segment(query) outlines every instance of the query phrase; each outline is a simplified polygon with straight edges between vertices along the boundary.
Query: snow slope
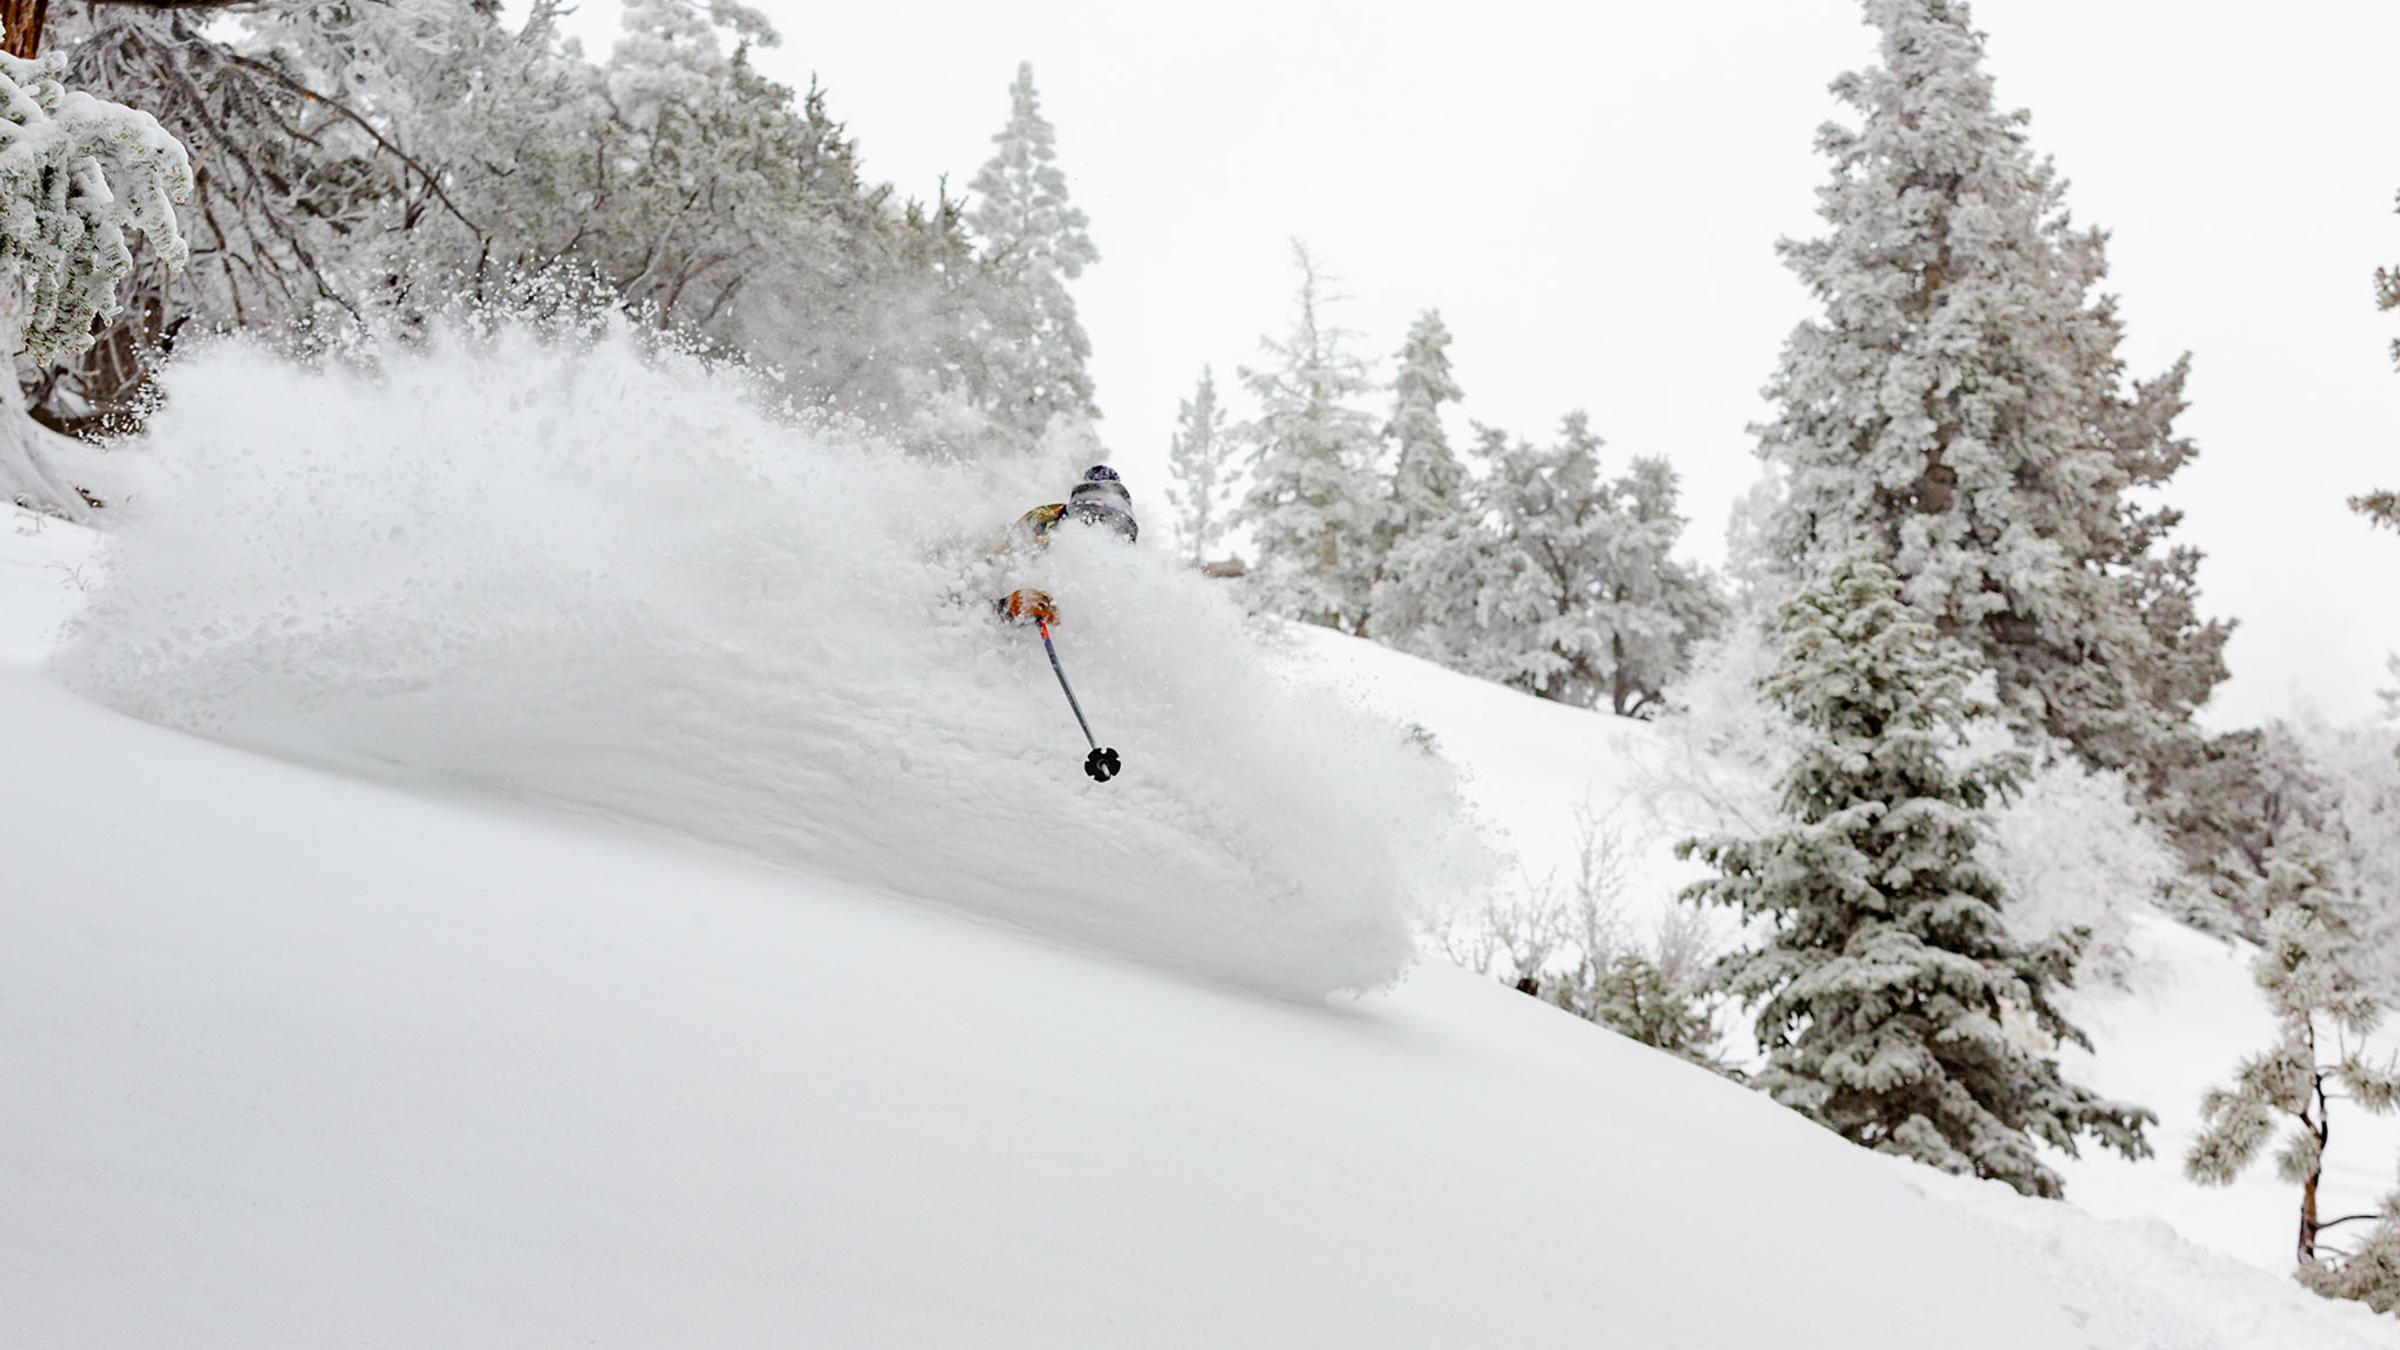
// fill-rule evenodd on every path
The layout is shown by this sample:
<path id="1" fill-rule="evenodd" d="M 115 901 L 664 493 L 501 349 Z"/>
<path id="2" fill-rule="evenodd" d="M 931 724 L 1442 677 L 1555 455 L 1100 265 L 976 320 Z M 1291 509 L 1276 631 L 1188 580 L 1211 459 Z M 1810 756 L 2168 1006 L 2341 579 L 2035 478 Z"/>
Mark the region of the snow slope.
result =
<path id="1" fill-rule="evenodd" d="M 2266 1158 L 2229 1188 L 2203 1188 L 2184 1179 L 2180 1163 L 2199 1129 L 2202 1092 L 2229 1079 L 2238 1060 L 2273 1043 L 2274 1027 L 2251 978 L 2251 949 L 2214 940 L 2137 904 L 2128 920 L 2126 981 L 2122 988 L 2094 982 L 2066 994 L 2061 1004 L 2095 1042 L 2090 1054 L 2070 1048 L 2064 1056 L 2075 1079 L 2158 1112 L 2151 1158 L 2132 1161 L 2102 1150 L 2052 1159 L 2078 1206 L 2108 1217 L 2165 1222 L 2183 1237 L 2280 1274 L 2292 1269 L 2298 1198 Z M 1679 816 L 1691 803 L 1656 799 L 1647 766 L 1682 749 L 1653 725 L 1556 706 L 1374 645 L 1311 629 L 1299 639 L 1303 659 L 1317 677 L 1388 713 L 1421 725 L 1464 767 L 1465 794 L 1528 874 L 1572 866 L 1573 808 L 1581 802 L 1637 826 L 1628 908 L 1637 917 L 1673 907 L 1675 891 L 1697 871 L 1670 855 L 1674 838 L 1710 828 L 1704 821 Z M 2336 1115 L 2322 1195 L 2324 1216 L 2373 1211 L 2393 1187 L 2400 1154 L 2400 1119 L 2370 1117 L 2352 1107 Z M 2384 1054 L 2400 1049 L 2400 1039 L 2386 1033 L 2377 1044 Z M 2065 866 L 2044 879 L 2071 882 L 2077 873 Z M 1747 1044 L 1738 1025 L 1726 1028 L 1737 1047 Z"/>
<path id="2" fill-rule="evenodd" d="M 159 634 L 150 690 L 136 652 L 106 666 L 113 692 L 169 709 L 240 708 L 249 721 L 198 737 L 77 697 L 42 667 L 105 566 L 82 531 L 17 515 L 0 529 L 0 1345 L 1589 1346 L 2355 1348 L 2400 1346 L 2400 1328 L 2142 1222 L 2108 1222 L 1856 1151 L 1747 1091 L 1459 971 L 1419 962 L 1388 990 L 1317 998 L 1243 976 L 1248 926 L 1277 919 L 1171 874 L 1077 895 L 1088 921 L 1060 924 L 944 891 L 944 832 L 983 828 L 970 803 L 909 799 L 926 814 L 880 827 L 930 846 L 876 874 L 738 815 L 699 822 L 577 799 L 555 774 L 455 773 L 297 665 L 243 688 L 220 633 Z M 440 745 L 449 714 L 494 727 L 544 667 L 576 698 L 579 668 L 526 663 L 464 690 L 438 661 L 413 670 L 414 727 Z M 759 779 L 747 765 L 729 781 L 794 824 L 859 817 L 856 778 Z M 1533 704 L 1528 773 L 1570 737 L 1623 731 Z M 1005 723 L 1021 686 L 992 678 L 932 716 Z M 474 594 L 470 650 L 542 597 Z M 1266 865 L 1307 907 L 1305 816 Z M 1228 848 L 1221 818 L 1166 820 L 1167 847 Z M 1193 902 L 1168 944 L 1137 940 L 1164 897 Z M 171 676 L 212 669 L 238 698 L 196 705 Z M 1300 692 L 1279 708 L 1327 709 L 1339 735 L 1376 722 Z M 725 662 L 660 698 L 723 696 Z M 1403 811 L 1359 824 L 1353 843 L 1424 823 Z M 338 504 L 343 461 L 301 455 Z M 618 632 L 637 670 L 647 644 L 672 630 Z M 527 703 L 528 745 L 563 724 Z M 1434 728 L 1453 754 L 1473 755 L 1469 728 Z M 1078 858 L 1113 846 L 1105 829 L 1072 840 Z M 308 649 L 349 679 L 339 644 Z"/>
<path id="3" fill-rule="evenodd" d="M 2400 1344 L 2390 1325 L 2141 1226 L 2110 1225 L 1861 1154 L 1735 1087 L 1456 971 L 1419 968 L 1394 992 L 1310 1007 L 1059 948 L 949 912 L 574 819 L 328 773 L 146 725 L 78 700 L 36 675 L 42 614 L 71 598 L 87 540 L 57 524 L 1 536 L 0 849 L 12 862 L 0 902 L 0 1153 L 0 1343 L 15 1345 L 1568 1345 L 2362 1347 Z"/>

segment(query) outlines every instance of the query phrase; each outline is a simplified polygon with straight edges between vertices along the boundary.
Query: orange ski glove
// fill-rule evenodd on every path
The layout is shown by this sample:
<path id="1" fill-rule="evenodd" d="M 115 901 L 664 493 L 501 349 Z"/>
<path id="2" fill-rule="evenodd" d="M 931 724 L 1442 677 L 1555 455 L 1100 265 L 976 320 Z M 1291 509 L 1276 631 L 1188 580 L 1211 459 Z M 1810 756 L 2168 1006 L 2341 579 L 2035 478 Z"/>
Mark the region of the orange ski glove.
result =
<path id="1" fill-rule="evenodd" d="M 1021 622 L 1039 620 L 1055 623 L 1060 620 L 1052 597 L 1038 589 L 1026 588 L 1013 591 L 998 604 L 1005 617 Z"/>

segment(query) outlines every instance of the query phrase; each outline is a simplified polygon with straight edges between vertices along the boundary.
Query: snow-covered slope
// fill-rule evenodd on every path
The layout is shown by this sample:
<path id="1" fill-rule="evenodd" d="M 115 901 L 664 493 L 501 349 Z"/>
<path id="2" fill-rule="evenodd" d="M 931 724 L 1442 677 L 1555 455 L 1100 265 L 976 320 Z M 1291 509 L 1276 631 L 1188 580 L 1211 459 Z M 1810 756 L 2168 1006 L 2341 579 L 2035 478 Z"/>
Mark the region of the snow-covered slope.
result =
<path id="1" fill-rule="evenodd" d="M 0 1346 L 1159 1346 L 2122 1347 L 2400 1347 L 2400 1328 L 2142 1222 L 2114 1223 L 1861 1153 L 1738 1087 L 1465 973 L 1420 961 L 1383 991 L 1317 998 L 1241 977 L 1250 939 L 1218 929 L 1280 920 L 1177 875 L 1078 891 L 1070 922 L 1001 905 L 937 845 L 874 873 L 848 854 L 788 846 L 819 822 L 911 811 L 884 839 L 989 827 L 889 777 L 800 774 L 769 781 L 745 758 L 716 780 L 683 744 L 668 782 L 734 782 L 744 813 L 716 821 L 666 818 L 602 755 L 612 798 L 577 798 L 548 765 L 461 775 L 294 668 L 214 703 L 166 682 L 224 647 L 225 633 L 145 629 L 160 645 L 112 654 L 107 690 L 139 694 L 143 651 L 156 654 L 157 709 L 239 708 L 248 748 L 143 721 L 67 692 L 45 670 L 57 628 L 107 566 L 82 531 L 13 515 L 0 532 Z M 1357 649 L 1348 654 L 1384 699 L 1413 698 L 1488 813 L 1552 792 L 1628 730 Z M 551 668 L 569 700 L 591 700 L 602 678 L 534 661 L 468 690 L 435 661 L 393 689 L 430 742 L 454 746 L 451 713 L 489 728 Z M 1008 737 L 1027 683 L 939 684 L 967 707 L 924 710 L 937 725 Z M 1245 816 L 1162 819 L 1152 858 L 1258 838 Z M 1363 811 L 1354 845 L 1419 821 L 1372 782 L 1323 785 Z M 1314 813 L 1264 836 L 1304 907 Z M 658 700 L 751 697 L 722 660 Z M 1190 901 L 1171 944 L 1126 940 L 1165 896 Z M 1115 845 L 1099 830 L 1040 845 L 1063 871 Z M 521 745 L 555 751 L 560 711 L 527 705 Z M 667 629 L 617 629 L 637 672 L 672 680 L 637 650 Z M 481 658 L 493 613 L 459 616 Z M 1271 718 L 1333 705 L 1300 691 Z M 771 804 L 791 829 L 745 835 Z M 539 596 L 515 594 L 499 616 L 537 614 Z M 277 711 L 275 690 L 308 692 L 310 707 Z M 316 655 L 357 660 L 318 628 Z M 981 762 L 942 748 L 945 773 Z M 1264 755 L 1238 736 L 1219 755 Z"/>
<path id="2" fill-rule="evenodd" d="M 2109 1225 L 1860 1154 L 1742 1090 L 1457 971 L 1420 967 L 1393 993 L 1311 1007 L 1055 947 L 945 911 L 594 824 L 327 773 L 149 726 L 81 702 L 33 673 L 42 613 L 72 594 L 87 542 L 69 528 L 25 522 L 1 539 L 0 852 L 11 861 L 0 910 L 0 1162 L 10 1223 L 0 1227 L 0 1343 L 15 1345 L 1064 1345 L 2216 1346 L 2400 1344 L 2389 1325 L 2143 1227 Z"/>
<path id="3" fill-rule="evenodd" d="M 2062 1003 L 2095 1043 L 2093 1052 L 2067 1051 L 2072 1075 L 2106 1093 L 2147 1106 L 2159 1114 L 2152 1157 L 2134 1161 L 2097 1149 L 2075 1158 L 2052 1156 L 2078 1206 L 2104 1216 L 2165 1222 L 2186 1238 L 2279 1273 L 2292 1269 L 2298 1193 L 2264 1161 L 2228 1188 L 2203 1188 L 2184 1178 L 2180 1164 L 2199 1128 L 2202 1092 L 2227 1081 L 2239 1059 L 2273 1043 L 2274 1027 L 2249 972 L 2252 950 L 2203 936 L 2131 898 L 2122 986 L 2095 981 L 2066 995 Z M 1299 638 L 1308 669 L 1363 701 L 1422 726 L 1465 767 L 1465 793 L 1529 874 L 1571 866 L 1574 807 L 1580 803 L 1629 823 L 1635 850 L 1625 901 L 1636 918 L 1664 910 L 1696 869 L 1671 857 L 1675 838 L 1707 829 L 1680 799 L 1654 800 L 1653 764 L 1682 750 L 1658 726 L 1564 708 L 1362 642 L 1312 628 Z M 2400 1120 L 2347 1109 L 2337 1116 L 2323 1186 L 2325 1216 L 2374 1210 L 2393 1186 L 2400 1153 Z M 2049 880 L 2091 882 L 2062 866 Z M 2400 1051 L 2400 1042 L 2386 1035 L 2379 1048 Z M 1740 1043 L 1742 1027 L 1725 1028 Z"/>

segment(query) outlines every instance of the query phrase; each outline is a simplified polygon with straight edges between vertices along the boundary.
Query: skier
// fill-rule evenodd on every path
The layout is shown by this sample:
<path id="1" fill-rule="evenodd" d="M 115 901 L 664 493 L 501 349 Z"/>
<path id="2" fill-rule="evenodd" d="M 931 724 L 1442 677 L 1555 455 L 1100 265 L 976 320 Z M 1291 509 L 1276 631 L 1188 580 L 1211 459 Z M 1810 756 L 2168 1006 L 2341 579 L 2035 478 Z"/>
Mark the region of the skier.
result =
<path id="1" fill-rule="evenodd" d="M 1088 468 L 1066 502 L 1046 504 L 1029 510 L 1018 520 L 1007 544 L 1012 547 L 1024 542 L 1045 546 L 1051 532 L 1066 520 L 1113 530 L 1128 542 L 1138 541 L 1138 525 L 1132 513 L 1130 495 L 1116 471 L 1103 463 Z M 1059 616 L 1053 599 L 1047 592 L 1029 587 L 1017 589 L 995 602 L 995 609 L 1005 617 L 1018 622 L 1056 622 Z"/>

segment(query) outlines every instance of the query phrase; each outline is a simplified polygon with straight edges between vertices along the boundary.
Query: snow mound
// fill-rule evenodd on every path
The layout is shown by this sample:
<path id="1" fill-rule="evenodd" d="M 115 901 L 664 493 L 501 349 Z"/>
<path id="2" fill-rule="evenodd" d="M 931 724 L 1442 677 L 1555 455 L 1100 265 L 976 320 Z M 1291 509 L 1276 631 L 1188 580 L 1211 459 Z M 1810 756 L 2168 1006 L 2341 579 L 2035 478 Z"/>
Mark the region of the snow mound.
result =
<path id="1" fill-rule="evenodd" d="M 141 718 L 291 757 L 451 780 L 526 801 L 573 805 L 664 827 L 774 861 L 920 896 L 1142 958 L 1298 995 L 1384 984 L 1405 966 L 1415 910 L 1481 883 L 1491 865 L 1444 765 L 1356 702 L 1285 676 L 1226 598 L 1157 551 L 1074 531 L 1037 559 L 993 554 L 1015 514 L 1063 487 L 1018 473 L 930 464 L 765 413 L 741 373 L 645 348 L 623 333 L 571 343 L 509 329 L 378 351 L 367 366 L 306 367 L 242 345 L 220 345 L 167 372 L 167 403 L 116 489 L 127 505 L 101 583 L 51 669 L 69 687 Z M 1082 775 L 1083 742 L 1034 635 L 996 622 L 989 598 L 1015 584 L 1045 584 L 1063 598 L 1058 650 L 1101 739 L 1123 754 L 1125 776 L 1102 787 Z"/>

